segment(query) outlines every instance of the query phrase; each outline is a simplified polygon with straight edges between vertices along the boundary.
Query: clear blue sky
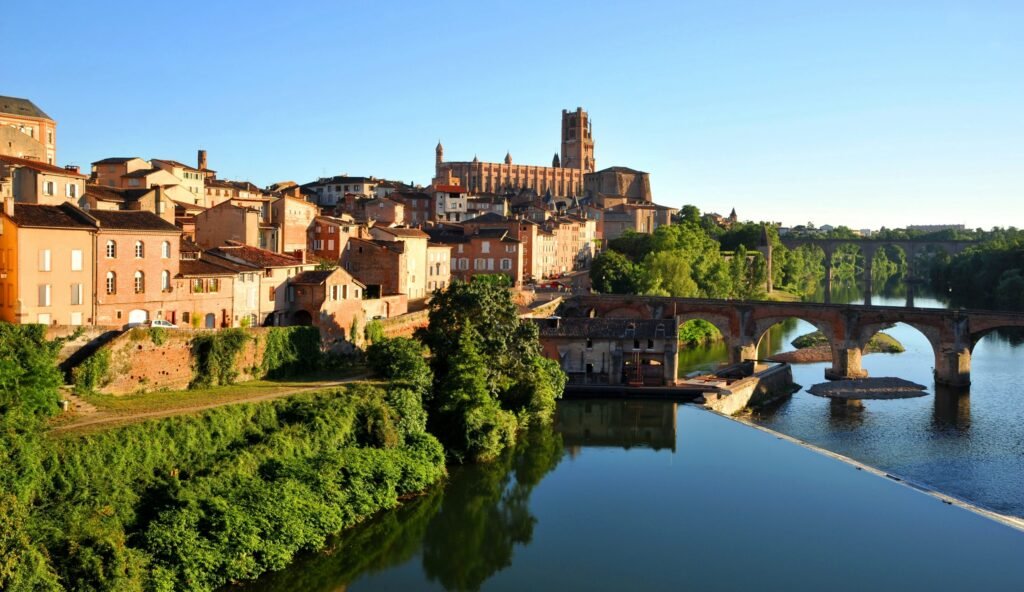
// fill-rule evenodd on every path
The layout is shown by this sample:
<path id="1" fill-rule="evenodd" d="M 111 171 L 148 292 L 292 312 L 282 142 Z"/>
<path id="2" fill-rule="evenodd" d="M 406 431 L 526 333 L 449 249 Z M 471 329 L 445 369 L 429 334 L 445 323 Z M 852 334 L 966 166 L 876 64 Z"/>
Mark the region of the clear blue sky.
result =
<path id="1" fill-rule="evenodd" d="M 649 171 L 657 202 L 726 213 L 734 206 L 743 219 L 872 227 L 925 223 L 966 223 L 969 227 L 1024 224 L 1024 1 L 888 1 L 525 2 L 293 2 L 199 3 L 19 2 L 5 8 L 0 25 L 0 94 L 28 97 L 58 121 L 58 161 L 83 165 L 103 157 L 132 155 L 194 161 L 196 148 L 206 148 L 219 175 L 264 184 L 286 179 L 304 182 L 326 174 L 372 175 L 428 184 L 433 172 L 433 149 L 440 137 L 450 160 L 500 160 L 508 149 L 516 162 L 547 165 L 558 148 L 560 109 L 583 106 L 592 116 L 598 167 L 623 165 Z"/>

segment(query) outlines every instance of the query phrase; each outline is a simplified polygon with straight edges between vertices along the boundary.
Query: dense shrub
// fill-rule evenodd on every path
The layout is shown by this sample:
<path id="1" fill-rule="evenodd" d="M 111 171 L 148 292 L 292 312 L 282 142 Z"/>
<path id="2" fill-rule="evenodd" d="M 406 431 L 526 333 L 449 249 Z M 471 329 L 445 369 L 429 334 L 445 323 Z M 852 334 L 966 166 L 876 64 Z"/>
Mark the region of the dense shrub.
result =
<path id="1" fill-rule="evenodd" d="M 250 338 L 246 331 L 238 329 L 226 329 L 218 331 L 204 333 L 194 337 L 191 344 L 194 367 L 194 376 L 189 388 L 207 388 L 211 386 L 232 384 L 238 376 L 237 357 Z"/>
<path id="2" fill-rule="evenodd" d="M 127 426 L 90 435 L 55 439 L 42 438 L 39 432 L 0 434 L 18 449 L 0 448 L 0 508 L 0 589 L 7 590 L 210 590 L 287 565 L 298 551 L 318 549 L 330 534 L 357 523 L 376 511 L 396 506 L 400 497 L 426 488 L 444 475 L 444 452 L 437 440 L 422 431 L 422 424 L 400 422 L 401 412 L 388 402 L 396 398 L 376 387 L 363 386 L 261 403 L 216 408 L 195 416 L 181 416 Z"/>
<path id="3" fill-rule="evenodd" d="M 428 391 L 434 377 L 425 357 L 425 349 L 421 343 L 413 339 L 403 338 L 392 338 L 376 341 L 367 348 L 367 361 L 370 368 L 375 374 L 390 381 L 406 383 L 423 393 Z"/>
<path id="4" fill-rule="evenodd" d="M 324 362 L 321 347 L 321 338 L 318 327 L 299 326 L 295 327 L 271 327 L 265 332 L 266 345 L 261 364 L 262 373 L 271 378 L 278 378 L 297 375 L 303 372 L 313 371 L 321 368 Z"/>
<path id="5" fill-rule="evenodd" d="M 72 376 L 75 392 L 81 394 L 93 392 L 109 382 L 109 377 L 111 356 L 109 348 L 101 348 L 72 370 Z"/>

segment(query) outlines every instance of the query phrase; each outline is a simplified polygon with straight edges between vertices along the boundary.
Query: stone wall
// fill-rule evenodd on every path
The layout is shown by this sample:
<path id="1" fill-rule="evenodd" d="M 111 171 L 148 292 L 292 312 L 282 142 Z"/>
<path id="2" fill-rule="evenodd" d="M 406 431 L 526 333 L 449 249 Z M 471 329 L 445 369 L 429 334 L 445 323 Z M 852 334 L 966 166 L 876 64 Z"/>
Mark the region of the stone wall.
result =
<path id="1" fill-rule="evenodd" d="M 111 355 L 109 376 L 110 382 L 98 390 L 103 393 L 122 395 L 146 391 L 186 389 L 193 378 L 193 360 L 191 350 L 192 337 L 203 332 L 187 330 L 173 330 L 165 332 L 165 340 L 160 344 L 155 343 L 149 330 L 140 328 L 126 332 L 102 348 L 108 350 Z M 267 330 L 263 328 L 244 329 L 254 338 L 246 344 L 236 361 L 239 381 L 257 379 L 249 370 L 261 363 L 266 341 L 262 336 Z"/>

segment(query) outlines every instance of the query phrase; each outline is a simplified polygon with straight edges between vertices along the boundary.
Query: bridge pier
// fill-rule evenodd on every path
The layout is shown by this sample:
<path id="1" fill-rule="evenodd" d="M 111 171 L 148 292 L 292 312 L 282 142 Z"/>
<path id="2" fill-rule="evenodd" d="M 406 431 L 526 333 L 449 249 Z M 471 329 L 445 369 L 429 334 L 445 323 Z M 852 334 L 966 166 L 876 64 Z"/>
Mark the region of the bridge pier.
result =
<path id="1" fill-rule="evenodd" d="M 749 360 L 757 360 L 757 343 L 742 343 L 740 344 L 730 343 L 729 351 L 730 355 L 730 363 L 734 364 Z"/>
<path id="2" fill-rule="evenodd" d="M 825 370 L 825 378 L 829 380 L 844 380 L 860 378 L 864 378 L 868 376 L 868 372 L 862 368 L 862 357 L 863 353 L 861 347 L 846 347 L 833 345 L 832 350 L 832 367 Z"/>
<path id="3" fill-rule="evenodd" d="M 965 348 L 948 347 L 943 346 L 936 357 L 935 378 L 936 384 L 951 387 L 969 387 L 971 383 L 970 375 L 971 353 L 969 349 Z"/>
<path id="4" fill-rule="evenodd" d="M 678 351 L 679 341 L 676 339 L 668 342 L 665 349 L 663 365 L 664 379 L 667 386 L 675 385 L 678 379 Z"/>

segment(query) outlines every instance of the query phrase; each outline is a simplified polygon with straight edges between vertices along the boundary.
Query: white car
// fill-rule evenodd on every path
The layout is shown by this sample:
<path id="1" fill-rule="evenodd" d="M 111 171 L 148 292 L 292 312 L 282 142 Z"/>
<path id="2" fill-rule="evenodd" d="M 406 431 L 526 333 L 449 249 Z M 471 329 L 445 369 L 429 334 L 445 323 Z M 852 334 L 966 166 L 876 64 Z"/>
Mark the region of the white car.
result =
<path id="1" fill-rule="evenodd" d="M 160 319 L 156 319 L 147 322 L 146 325 L 150 327 L 156 328 L 173 329 L 178 329 L 178 326 L 168 321 Z"/>

